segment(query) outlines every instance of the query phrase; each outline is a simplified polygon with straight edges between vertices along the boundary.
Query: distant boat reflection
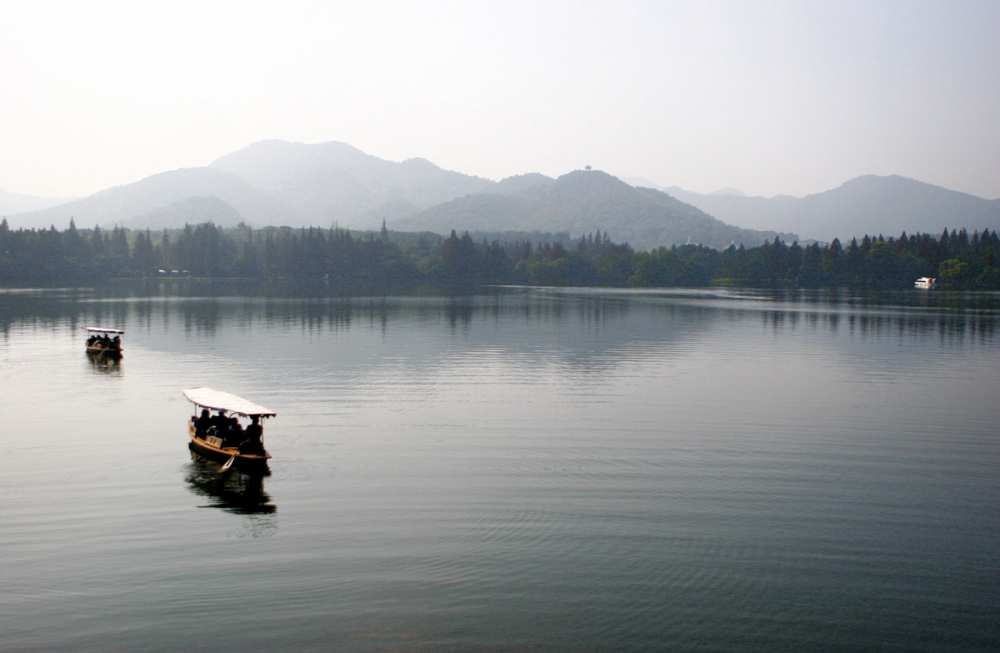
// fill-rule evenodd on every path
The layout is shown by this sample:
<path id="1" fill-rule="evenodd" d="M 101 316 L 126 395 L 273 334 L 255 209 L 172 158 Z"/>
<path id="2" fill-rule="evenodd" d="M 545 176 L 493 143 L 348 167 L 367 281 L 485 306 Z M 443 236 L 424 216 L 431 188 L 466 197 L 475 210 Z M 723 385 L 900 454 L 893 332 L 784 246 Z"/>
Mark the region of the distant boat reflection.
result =
<path id="1" fill-rule="evenodd" d="M 259 474 L 249 475 L 234 469 L 226 473 L 220 473 L 218 464 L 204 459 L 193 453 L 186 480 L 193 494 L 209 498 L 211 503 L 198 507 L 211 508 L 219 508 L 231 513 L 243 515 L 275 514 L 277 507 L 271 503 L 271 498 L 264 490 L 264 475 Z"/>
<path id="2" fill-rule="evenodd" d="M 94 372 L 105 374 L 120 374 L 122 370 L 121 356 L 112 356 L 102 353 L 87 351 L 86 355 Z"/>

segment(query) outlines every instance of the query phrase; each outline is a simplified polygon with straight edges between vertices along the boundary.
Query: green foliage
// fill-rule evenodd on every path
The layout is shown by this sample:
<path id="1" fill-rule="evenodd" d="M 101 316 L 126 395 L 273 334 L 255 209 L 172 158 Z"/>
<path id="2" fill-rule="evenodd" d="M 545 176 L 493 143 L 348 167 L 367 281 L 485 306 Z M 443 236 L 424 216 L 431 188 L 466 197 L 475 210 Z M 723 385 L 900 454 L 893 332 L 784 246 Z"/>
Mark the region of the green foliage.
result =
<path id="1" fill-rule="evenodd" d="M 408 292 L 427 286 L 450 292 L 469 292 L 484 284 L 638 287 L 733 285 L 806 287 L 847 286 L 908 289 L 919 276 L 935 276 L 944 288 L 1000 290 L 1000 240 L 995 232 L 944 231 L 938 239 L 926 234 L 853 239 L 845 249 L 837 239 L 827 245 L 786 243 L 777 238 L 753 248 L 731 246 L 721 251 L 700 245 L 681 245 L 636 252 L 628 245 L 612 243 L 606 232 L 591 232 L 574 241 L 559 233 L 550 242 L 528 238 L 476 242 L 470 234 L 453 231 L 447 239 L 431 233 L 369 232 L 353 232 L 338 228 L 268 228 L 255 231 L 243 225 L 223 230 L 209 222 L 154 236 L 148 230 L 131 232 L 125 228 L 78 230 L 72 220 L 67 230 L 12 230 L 5 221 L 0 222 L 0 285 L 90 284 L 117 277 L 156 277 L 164 274 L 216 278 L 279 279 L 315 279 L 337 294 Z"/>
<path id="2" fill-rule="evenodd" d="M 943 260 L 939 267 L 939 280 L 944 287 L 953 287 L 967 283 L 971 274 L 970 266 L 967 262 L 954 258 Z"/>

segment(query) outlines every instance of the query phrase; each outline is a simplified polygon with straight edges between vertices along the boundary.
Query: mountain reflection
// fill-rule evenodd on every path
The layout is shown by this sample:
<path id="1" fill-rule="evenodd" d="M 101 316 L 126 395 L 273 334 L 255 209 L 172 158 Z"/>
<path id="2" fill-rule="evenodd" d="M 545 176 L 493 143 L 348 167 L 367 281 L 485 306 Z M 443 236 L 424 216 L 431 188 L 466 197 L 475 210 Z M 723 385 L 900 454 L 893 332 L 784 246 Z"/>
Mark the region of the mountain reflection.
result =
<path id="1" fill-rule="evenodd" d="M 0 338 L 7 338 L 11 327 L 106 324 L 133 329 L 138 343 L 159 350 L 190 354 L 192 342 L 214 340 L 217 353 L 229 345 L 270 357 L 292 356 L 298 344 L 282 337 L 298 332 L 310 338 L 359 330 L 368 333 L 447 334 L 454 342 L 495 349 L 559 351 L 572 364 L 601 360 L 608 352 L 655 343 L 676 347 L 699 339 L 716 326 L 750 319 L 775 332 L 805 328 L 846 335 L 864 340 L 890 333 L 918 339 L 933 335 L 951 341 L 995 338 L 1000 305 L 1000 293 L 901 291 L 725 289 L 721 288 L 648 290 L 543 288 L 490 288 L 475 296 L 337 297 L 303 291 L 280 297 L 267 289 L 177 283 L 142 286 L 119 290 L 29 291 L 4 293 L 0 306 Z M 262 334 L 264 339 L 252 342 L 235 337 L 245 333 Z M 438 353 L 425 347 L 427 357 Z M 405 354 L 420 357 L 420 351 Z"/>
<path id="2" fill-rule="evenodd" d="M 271 501 L 271 497 L 264 491 L 264 475 L 248 475 L 236 470 L 220 474 L 218 464 L 209 462 L 192 453 L 192 461 L 188 469 L 186 480 L 192 493 L 209 499 L 211 503 L 198 507 L 211 508 L 219 508 L 234 514 L 245 515 L 267 515 L 275 513 L 277 508 Z"/>

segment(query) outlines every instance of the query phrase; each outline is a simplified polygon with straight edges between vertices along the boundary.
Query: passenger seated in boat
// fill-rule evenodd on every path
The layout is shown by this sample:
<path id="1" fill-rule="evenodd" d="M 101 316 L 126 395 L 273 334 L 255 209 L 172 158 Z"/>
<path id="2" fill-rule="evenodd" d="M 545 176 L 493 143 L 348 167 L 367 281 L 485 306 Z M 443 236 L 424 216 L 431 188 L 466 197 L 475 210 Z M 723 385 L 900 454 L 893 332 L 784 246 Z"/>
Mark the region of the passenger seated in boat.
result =
<path id="1" fill-rule="evenodd" d="M 217 415 L 210 417 L 209 424 L 210 428 L 213 429 L 214 434 L 223 437 L 226 430 L 228 429 L 229 421 L 224 410 L 220 410 Z"/>
<path id="2" fill-rule="evenodd" d="M 111 348 L 115 350 L 120 350 L 121 348 L 121 341 L 120 336 L 116 336 L 111 342 Z"/>
<path id="3" fill-rule="evenodd" d="M 92 334 L 87 340 L 87 345 L 89 346 L 93 346 L 97 341 L 98 337 L 96 334 Z"/>
<path id="4" fill-rule="evenodd" d="M 236 417 L 231 417 L 229 421 L 228 427 L 223 434 L 224 440 L 223 446 L 229 447 L 232 446 L 238 446 L 244 441 L 244 432 L 242 427 Z"/>
<path id="5" fill-rule="evenodd" d="M 244 435 L 244 443 L 240 448 L 241 453 L 246 454 L 257 454 L 259 455 L 264 453 L 264 448 L 262 442 L 262 427 L 259 423 L 259 417 L 255 415 L 251 417 L 251 423 L 246 429 Z"/>
<path id="6" fill-rule="evenodd" d="M 202 409 L 200 416 L 192 419 L 196 430 L 196 437 L 204 438 L 206 435 L 211 423 L 210 415 L 208 409 Z"/>

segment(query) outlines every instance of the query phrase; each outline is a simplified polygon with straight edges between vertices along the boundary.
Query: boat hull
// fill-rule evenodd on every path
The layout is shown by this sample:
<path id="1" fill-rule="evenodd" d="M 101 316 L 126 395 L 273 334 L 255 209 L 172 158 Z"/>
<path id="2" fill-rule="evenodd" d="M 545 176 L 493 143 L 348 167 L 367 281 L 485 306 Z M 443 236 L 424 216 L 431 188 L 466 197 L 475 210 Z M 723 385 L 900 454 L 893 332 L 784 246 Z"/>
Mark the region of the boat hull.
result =
<path id="1" fill-rule="evenodd" d="M 119 358 L 123 356 L 123 351 L 120 349 L 110 349 L 99 347 L 88 346 L 86 346 L 86 351 L 88 354 Z"/>
<path id="2" fill-rule="evenodd" d="M 189 449 L 204 458 L 220 463 L 225 463 L 235 456 L 233 464 L 242 470 L 250 472 L 268 473 L 267 461 L 272 456 L 266 451 L 262 454 L 243 454 L 238 452 L 236 447 L 229 447 L 217 446 L 197 436 L 195 426 L 189 422 Z"/>

